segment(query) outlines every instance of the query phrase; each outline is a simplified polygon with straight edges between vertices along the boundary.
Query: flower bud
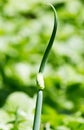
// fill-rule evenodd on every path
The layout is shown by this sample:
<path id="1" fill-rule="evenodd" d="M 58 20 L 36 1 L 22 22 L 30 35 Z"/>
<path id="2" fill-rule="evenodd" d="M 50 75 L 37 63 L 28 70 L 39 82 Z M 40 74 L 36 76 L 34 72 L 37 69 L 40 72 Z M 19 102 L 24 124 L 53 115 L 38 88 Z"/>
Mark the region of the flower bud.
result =
<path id="1" fill-rule="evenodd" d="M 43 90 L 45 86 L 44 87 L 44 83 L 43 74 L 42 73 L 38 73 L 37 76 L 37 82 L 39 89 Z"/>

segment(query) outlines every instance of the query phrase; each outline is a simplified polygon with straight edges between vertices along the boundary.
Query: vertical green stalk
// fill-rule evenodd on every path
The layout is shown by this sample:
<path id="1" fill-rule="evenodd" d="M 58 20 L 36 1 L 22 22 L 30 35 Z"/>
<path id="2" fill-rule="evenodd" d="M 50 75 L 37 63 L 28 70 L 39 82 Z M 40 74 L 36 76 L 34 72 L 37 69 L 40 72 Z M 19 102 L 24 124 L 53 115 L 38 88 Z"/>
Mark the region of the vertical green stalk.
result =
<path id="1" fill-rule="evenodd" d="M 43 57 L 41 63 L 39 70 L 39 73 L 37 75 L 37 83 L 39 90 L 38 91 L 36 104 L 35 115 L 34 119 L 33 130 L 39 130 L 40 128 L 40 123 L 41 113 L 42 107 L 43 93 L 44 85 L 43 74 L 42 74 L 47 60 L 49 53 L 53 44 L 53 40 L 54 41 L 57 29 L 57 17 L 55 7 L 54 9 L 53 5 L 50 4 L 51 7 L 54 13 L 54 25 L 51 37 L 49 41 L 48 45 L 46 49 Z"/>
<path id="2" fill-rule="evenodd" d="M 43 92 L 40 90 L 39 89 L 37 96 L 36 108 L 34 121 L 33 130 L 39 130 L 40 128 L 40 122 L 41 112 L 42 106 Z"/>

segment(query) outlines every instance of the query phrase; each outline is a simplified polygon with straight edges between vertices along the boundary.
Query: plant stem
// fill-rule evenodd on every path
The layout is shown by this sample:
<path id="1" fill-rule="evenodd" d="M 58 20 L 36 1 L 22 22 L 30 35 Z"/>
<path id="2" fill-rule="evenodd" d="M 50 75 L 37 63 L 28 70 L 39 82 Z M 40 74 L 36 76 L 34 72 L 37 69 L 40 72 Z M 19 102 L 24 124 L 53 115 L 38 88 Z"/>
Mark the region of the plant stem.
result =
<path id="1" fill-rule="evenodd" d="M 39 90 L 38 92 L 36 104 L 36 108 L 34 121 L 33 130 L 39 130 L 40 128 L 40 122 L 41 114 L 42 104 L 43 94 L 42 90 Z"/>
<path id="2" fill-rule="evenodd" d="M 44 54 L 40 65 L 39 71 L 38 75 L 39 74 L 37 77 L 37 84 L 39 88 L 37 96 L 36 106 L 35 113 L 34 122 L 33 126 L 33 130 L 39 130 L 40 128 L 40 124 L 41 112 L 42 106 L 43 94 L 44 84 L 43 75 L 42 75 L 46 62 L 50 51 L 54 40 L 55 38 L 56 33 L 57 29 L 57 17 L 55 9 L 53 6 L 53 5 L 50 4 L 51 8 L 53 9 L 54 15 L 54 25 L 53 29 L 52 34 L 47 47 Z"/>
<path id="3" fill-rule="evenodd" d="M 41 63 L 40 67 L 39 72 L 43 72 L 47 59 L 50 51 L 53 44 L 54 39 L 56 34 L 57 28 L 57 16 L 55 8 L 50 4 L 49 4 L 52 8 L 54 12 L 54 25 L 51 37 L 49 41 L 48 45 L 46 49 L 43 57 Z"/>

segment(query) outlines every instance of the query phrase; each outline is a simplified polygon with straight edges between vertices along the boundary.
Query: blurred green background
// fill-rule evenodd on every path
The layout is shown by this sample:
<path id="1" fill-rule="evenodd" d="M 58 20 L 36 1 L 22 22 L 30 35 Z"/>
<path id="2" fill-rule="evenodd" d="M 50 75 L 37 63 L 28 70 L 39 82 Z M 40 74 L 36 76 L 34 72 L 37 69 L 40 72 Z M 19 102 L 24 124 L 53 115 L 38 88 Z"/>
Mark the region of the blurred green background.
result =
<path id="1" fill-rule="evenodd" d="M 52 3 L 57 10 L 58 18 L 58 28 L 56 37 L 44 71 L 45 85 L 43 105 L 41 123 L 41 130 L 84 130 L 84 0 L 44 0 L 46 1 L 40 0 L 0 0 L 0 130 L 32 130 L 33 119 L 36 99 L 37 90 L 36 85 L 36 75 L 38 72 L 41 60 L 48 42 L 51 35 L 52 30 L 53 26 L 53 13 L 50 7 L 44 3 Z"/>

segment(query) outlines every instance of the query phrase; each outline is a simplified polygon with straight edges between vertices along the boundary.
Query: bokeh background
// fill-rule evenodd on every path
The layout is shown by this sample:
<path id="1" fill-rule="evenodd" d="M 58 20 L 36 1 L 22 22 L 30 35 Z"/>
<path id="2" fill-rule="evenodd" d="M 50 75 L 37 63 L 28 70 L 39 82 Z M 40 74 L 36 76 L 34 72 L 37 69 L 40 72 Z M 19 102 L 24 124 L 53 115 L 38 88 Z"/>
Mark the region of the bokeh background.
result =
<path id="1" fill-rule="evenodd" d="M 36 75 L 38 71 L 43 54 L 47 45 L 52 32 L 53 26 L 53 13 L 50 7 L 44 3 L 52 3 L 57 10 L 58 18 L 58 28 L 56 37 L 46 65 L 44 73 L 45 85 L 43 105 L 41 120 L 41 130 L 84 130 L 84 0 L 44 0 L 46 1 L 40 0 L 0 0 L 0 130 L 32 130 L 33 119 L 34 115 L 35 106 L 37 90 L 36 83 Z"/>

